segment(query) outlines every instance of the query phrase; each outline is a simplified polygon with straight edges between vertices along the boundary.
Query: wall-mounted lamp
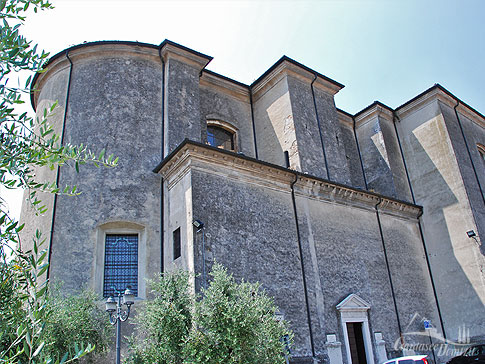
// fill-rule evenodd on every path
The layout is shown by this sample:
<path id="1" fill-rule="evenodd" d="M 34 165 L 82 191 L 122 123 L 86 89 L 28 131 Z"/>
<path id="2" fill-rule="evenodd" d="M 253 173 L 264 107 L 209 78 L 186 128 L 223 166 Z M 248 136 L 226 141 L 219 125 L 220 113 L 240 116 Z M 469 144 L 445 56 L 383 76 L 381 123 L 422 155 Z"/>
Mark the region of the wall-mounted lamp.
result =
<path id="1" fill-rule="evenodd" d="M 197 230 L 197 232 L 200 232 L 204 227 L 204 223 L 201 221 L 196 219 L 196 220 L 193 221 L 193 225 Z"/>
<path id="2" fill-rule="evenodd" d="M 478 245 L 479 246 L 481 245 L 481 241 L 480 243 L 478 235 L 475 232 L 474 230 L 469 230 L 471 231 L 467 231 L 466 233 L 468 237 L 469 238 L 473 239 Z"/>
<path id="3" fill-rule="evenodd" d="M 468 237 L 471 238 L 477 237 L 476 236 L 476 232 L 475 234 L 474 230 L 471 230 L 466 232 Z"/>

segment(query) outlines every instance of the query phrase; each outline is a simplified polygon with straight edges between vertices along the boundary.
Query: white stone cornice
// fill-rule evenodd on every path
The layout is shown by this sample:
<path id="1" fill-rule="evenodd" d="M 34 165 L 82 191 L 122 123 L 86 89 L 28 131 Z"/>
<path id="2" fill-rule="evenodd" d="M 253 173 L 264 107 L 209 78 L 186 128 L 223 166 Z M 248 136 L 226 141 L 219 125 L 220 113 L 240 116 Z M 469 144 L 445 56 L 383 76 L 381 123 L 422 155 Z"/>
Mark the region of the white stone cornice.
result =
<path id="1" fill-rule="evenodd" d="M 236 154 L 231 154 L 225 153 L 198 145 L 187 144 L 169 160 L 162 168 L 160 172 L 167 181 L 169 188 L 178 181 L 180 172 L 184 171 L 188 168 L 192 168 L 198 170 L 228 178 L 287 192 L 290 192 L 290 183 L 294 179 L 294 175 L 291 171 L 287 171 L 241 157 Z"/>
<path id="2" fill-rule="evenodd" d="M 347 114 L 337 109 L 337 114 L 339 122 L 347 126 L 348 127 L 353 128 L 353 118 Z"/>
<path id="3" fill-rule="evenodd" d="M 369 193 L 365 191 L 346 186 L 336 184 L 323 180 L 316 179 L 311 177 L 300 177 L 298 181 L 295 185 L 297 189 L 296 193 L 305 197 L 348 205 L 369 210 L 374 210 L 377 204 L 379 212 L 389 215 L 407 219 L 416 219 L 422 210 L 417 206 L 400 201 Z"/>
<path id="4" fill-rule="evenodd" d="M 170 59 L 176 59 L 184 63 L 189 64 L 201 70 L 210 62 L 211 58 L 203 55 L 198 54 L 195 52 L 180 46 L 171 43 L 167 43 L 163 45 L 161 52 L 162 58 L 166 61 Z"/>
<path id="5" fill-rule="evenodd" d="M 159 171 L 167 182 L 169 189 L 191 170 L 196 170 L 220 176 L 224 178 L 261 186 L 289 193 L 291 189 L 291 185 L 295 180 L 296 172 L 256 160 L 243 157 L 234 153 L 229 153 L 195 143 L 187 142 L 166 161 Z M 375 210 L 375 206 L 379 203 L 379 212 L 407 219 L 415 219 L 421 213 L 421 209 L 417 206 L 361 190 L 320 179 L 315 177 L 298 174 L 298 179 L 295 185 L 295 192 L 298 196 L 361 208 L 369 210 Z"/>
<path id="6" fill-rule="evenodd" d="M 99 59 L 114 58 L 139 58 L 152 61 L 156 63 L 160 63 L 160 59 L 156 48 L 143 45 L 117 42 L 112 43 L 106 42 L 98 42 L 100 43 L 87 44 L 75 47 L 76 48 L 66 50 L 70 58 L 74 65 L 82 63 L 87 61 Z M 52 58 L 49 62 L 45 71 L 39 74 L 35 84 L 34 101 L 34 105 L 37 105 L 39 94 L 38 90 L 41 90 L 46 80 L 52 77 L 56 74 L 71 66 L 65 54 L 61 54 Z"/>
<path id="7" fill-rule="evenodd" d="M 396 113 L 399 118 L 404 118 L 413 113 L 423 108 L 433 102 L 439 101 L 453 109 L 458 103 L 457 111 L 465 116 L 480 126 L 485 128 L 485 120 L 482 115 L 481 115 L 458 99 L 442 89 L 438 86 L 432 88 L 411 102 L 404 105 L 396 109 Z"/>
<path id="8" fill-rule="evenodd" d="M 377 117 L 385 119 L 389 121 L 393 121 L 393 111 L 380 105 L 379 103 L 374 104 L 363 112 L 355 116 L 356 126 L 357 128 L 364 124 Z"/>
<path id="9" fill-rule="evenodd" d="M 399 118 L 405 118 L 409 115 L 412 114 L 428 105 L 433 102 L 439 100 L 448 105 L 452 107 L 456 106 L 456 101 L 451 96 L 444 92 L 438 87 L 434 87 L 414 100 L 402 106 L 395 110 L 396 113 Z"/>
<path id="10" fill-rule="evenodd" d="M 207 72 L 203 72 L 200 81 L 200 86 L 205 87 L 209 89 L 214 89 L 224 94 L 224 95 L 228 95 L 245 102 L 249 102 L 249 88 L 243 86 L 217 75 Z"/>
<path id="11" fill-rule="evenodd" d="M 337 310 L 341 311 L 366 311 L 370 309 L 370 304 L 368 303 L 363 299 L 357 295 L 355 294 L 350 294 L 350 295 L 346 297 L 343 301 L 336 305 Z"/>
<path id="12" fill-rule="evenodd" d="M 263 95 L 282 78 L 289 75 L 309 84 L 315 79 L 315 74 L 304 68 L 286 59 L 285 59 L 269 73 L 255 84 L 251 86 L 255 100 L 259 99 Z M 317 78 L 314 83 L 314 87 L 318 88 L 331 95 L 335 95 L 342 87 L 322 77 L 317 74 Z"/>
<path id="13" fill-rule="evenodd" d="M 461 114 L 483 128 L 485 128 L 485 119 L 475 111 L 469 107 L 460 102 L 457 108 L 457 113 Z"/>

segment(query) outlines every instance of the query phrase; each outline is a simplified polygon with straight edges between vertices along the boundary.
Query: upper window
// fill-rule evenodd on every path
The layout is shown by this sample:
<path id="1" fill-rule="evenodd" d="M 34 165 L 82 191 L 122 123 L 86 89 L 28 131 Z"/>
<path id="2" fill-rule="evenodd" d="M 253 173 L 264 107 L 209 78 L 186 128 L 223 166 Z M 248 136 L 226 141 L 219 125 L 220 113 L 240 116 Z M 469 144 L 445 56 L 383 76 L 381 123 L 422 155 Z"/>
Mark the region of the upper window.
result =
<path id="1" fill-rule="evenodd" d="M 228 150 L 234 150 L 234 141 L 233 134 L 226 130 L 219 127 L 213 126 L 207 126 L 207 143 L 212 146 Z"/>
<path id="2" fill-rule="evenodd" d="M 116 295 L 116 291 L 123 291 L 129 287 L 138 296 L 138 234 L 125 234 L 121 235 L 107 234 L 105 240 L 105 256 L 104 273 L 103 296 L 107 297 Z"/>
<path id="3" fill-rule="evenodd" d="M 237 151 L 237 129 L 231 124 L 227 122 L 219 120 L 212 120 L 207 120 L 207 144 L 219 148 L 233 151 Z"/>

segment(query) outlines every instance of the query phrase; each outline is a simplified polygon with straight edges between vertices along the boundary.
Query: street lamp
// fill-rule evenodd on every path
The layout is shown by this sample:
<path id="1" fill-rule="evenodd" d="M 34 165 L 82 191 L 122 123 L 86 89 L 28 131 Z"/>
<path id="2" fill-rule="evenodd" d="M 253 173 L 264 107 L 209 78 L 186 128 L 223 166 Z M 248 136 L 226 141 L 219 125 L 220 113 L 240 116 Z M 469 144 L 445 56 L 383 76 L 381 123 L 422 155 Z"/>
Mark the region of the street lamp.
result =
<path id="1" fill-rule="evenodd" d="M 121 331 L 121 322 L 125 322 L 128 318 L 130 314 L 130 310 L 131 306 L 134 302 L 135 294 L 129 287 L 123 292 L 114 289 L 117 294 L 117 300 L 112 296 L 109 297 L 106 302 L 106 310 L 109 315 L 109 320 L 112 325 L 116 325 L 116 364 L 120 364 Z M 123 305 L 127 305 L 127 309 L 123 309 Z"/>

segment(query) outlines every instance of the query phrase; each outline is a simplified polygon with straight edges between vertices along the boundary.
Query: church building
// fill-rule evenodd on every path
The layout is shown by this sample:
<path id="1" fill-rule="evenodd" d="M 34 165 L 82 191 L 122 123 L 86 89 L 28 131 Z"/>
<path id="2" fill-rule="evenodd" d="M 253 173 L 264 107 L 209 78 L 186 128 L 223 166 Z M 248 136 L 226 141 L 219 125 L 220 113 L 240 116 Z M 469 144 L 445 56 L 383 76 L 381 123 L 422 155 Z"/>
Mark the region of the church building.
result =
<path id="1" fill-rule="evenodd" d="M 119 166 L 113 169 L 84 167 L 78 172 L 66 165 L 52 171 L 37 170 L 38 180 L 57 180 L 60 185 L 77 185 L 82 197 L 43 196 L 49 211 L 37 217 L 25 202 L 22 217 L 44 232 L 49 248 L 49 278 L 71 292 L 88 286 L 107 298 L 115 287 L 133 286 L 139 299 L 148 298 L 147 280 L 166 270 L 185 269 L 199 274 L 193 283 L 196 290 L 204 285 L 214 260 L 225 266 L 236 278 L 259 283 L 274 300 L 295 334 L 291 363 L 380 364 L 386 359 L 412 353 L 427 354 L 436 364 L 445 362 L 453 354 L 441 349 L 485 340 L 485 247 L 480 237 L 485 235 L 485 116 L 437 84 L 394 109 L 377 101 L 353 115 L 337 107 L 333 97 L 345 86 L 285 55 L 249 86 L 206 69 L 211 57 L 167 40 L 158 45 L 119 41 L 103 41 L 76 45 L 51 57 L 45 72 L 36 75 L 32 85 L 32 104 L 38 115 L 58 100 L 51 122 L 64 143 L 84 144 L 96 152 L 104 148 L 119 158 Z M 25 242 L 33 231 L 24 230 Z"/>

